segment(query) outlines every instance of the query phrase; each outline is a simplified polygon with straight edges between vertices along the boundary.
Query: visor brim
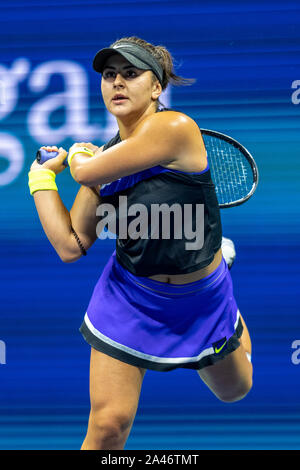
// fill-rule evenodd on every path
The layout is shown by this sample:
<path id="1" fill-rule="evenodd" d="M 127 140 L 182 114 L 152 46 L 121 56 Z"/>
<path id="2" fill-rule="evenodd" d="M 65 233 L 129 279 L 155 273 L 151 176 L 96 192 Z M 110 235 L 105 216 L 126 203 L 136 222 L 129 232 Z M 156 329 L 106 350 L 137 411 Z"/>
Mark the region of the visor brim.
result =
<path id="1" fill-rule="evenodd" d="M 96 72 L 101 73 L 103 72 L 105 64 L 109 57 L 117 54 L 123 56 L 129 63 L 138 68 L 143 70 L 147 70 L 151 69 L 149 66 L 130 53 L 128 52 L 118 50 L 118 51 L 112 48 L 105 48 L 98 51 L 94 58 L 93 63 L 93 67 Z"/>

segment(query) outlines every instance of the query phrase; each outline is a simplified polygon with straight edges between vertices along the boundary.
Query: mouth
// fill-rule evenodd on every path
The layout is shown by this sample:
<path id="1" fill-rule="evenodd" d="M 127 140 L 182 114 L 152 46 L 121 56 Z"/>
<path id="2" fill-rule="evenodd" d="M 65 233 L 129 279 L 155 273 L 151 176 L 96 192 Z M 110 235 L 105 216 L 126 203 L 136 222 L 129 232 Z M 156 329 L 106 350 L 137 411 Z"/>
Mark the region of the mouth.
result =
<path id="1" fill-rule="evenodd" d="M 112 100 L 114 103 L 118 103 L 126 101 L 128 98 L 124 96 L 120 95 L 116 95 Z"/>
<path id="2" fill-rule="evenodd" d="M 128 100 L 128 98 L 113 98 L 112 102 L 115 103 L 123 103 L 123 102 Z"/>

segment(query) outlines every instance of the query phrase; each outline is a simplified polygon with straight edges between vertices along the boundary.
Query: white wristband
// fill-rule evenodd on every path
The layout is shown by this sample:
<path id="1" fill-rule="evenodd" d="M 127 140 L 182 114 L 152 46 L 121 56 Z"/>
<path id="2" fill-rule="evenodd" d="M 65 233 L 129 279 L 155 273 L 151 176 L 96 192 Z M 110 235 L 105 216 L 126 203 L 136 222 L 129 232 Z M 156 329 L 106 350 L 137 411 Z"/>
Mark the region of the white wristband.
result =
<path id="1" fill-rule="evenodd" d="M 94 154 L 92 150 L 86 147 L 75 147 L 73 151 L 68 155 L 68 161 L 69 167 L 74 156 L 78 153 L 82 153 L 87 154 L 91 156 L 95 155 Z"/>

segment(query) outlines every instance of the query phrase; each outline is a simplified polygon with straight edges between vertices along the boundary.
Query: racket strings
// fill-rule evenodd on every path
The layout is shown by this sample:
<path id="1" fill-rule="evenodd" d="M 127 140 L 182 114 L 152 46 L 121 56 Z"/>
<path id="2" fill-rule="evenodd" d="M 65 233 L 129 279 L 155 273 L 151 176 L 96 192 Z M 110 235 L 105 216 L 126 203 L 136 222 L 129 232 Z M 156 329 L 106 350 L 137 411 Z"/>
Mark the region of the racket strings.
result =
<path id="1" fill-rule="evenodd" d="M 210 166 L 212 179 L 214 183 L 219 204 L 225 204 L 242 199 L 251 191 L 253 184 L 253 174 L 251 166 L 248 161 L 239 149 L 219 138 L 207 135 L 203 135 L 204 140 L 207 151 L 209 164 Z"/>

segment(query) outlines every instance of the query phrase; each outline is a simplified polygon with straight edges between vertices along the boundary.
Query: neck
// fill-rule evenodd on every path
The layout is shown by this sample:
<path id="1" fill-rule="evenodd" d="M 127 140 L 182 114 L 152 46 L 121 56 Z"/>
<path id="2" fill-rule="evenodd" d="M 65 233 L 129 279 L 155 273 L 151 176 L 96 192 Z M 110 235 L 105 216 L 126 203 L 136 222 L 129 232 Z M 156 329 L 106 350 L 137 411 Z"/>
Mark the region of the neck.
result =
<path id="1" fill-rule="evenodd" d="M 119 129 L 119 132 L 121 140 L 124 140 L 128 138 L 134 131 L 137 126 L 147 117 L 155 113 L 156 111 L 156 103 L 154 107 L 152 103 L 148 108 L 141 113 L 137 114 L 132 114 L 122 117 L 117 117 L 117 121 Z"/>

